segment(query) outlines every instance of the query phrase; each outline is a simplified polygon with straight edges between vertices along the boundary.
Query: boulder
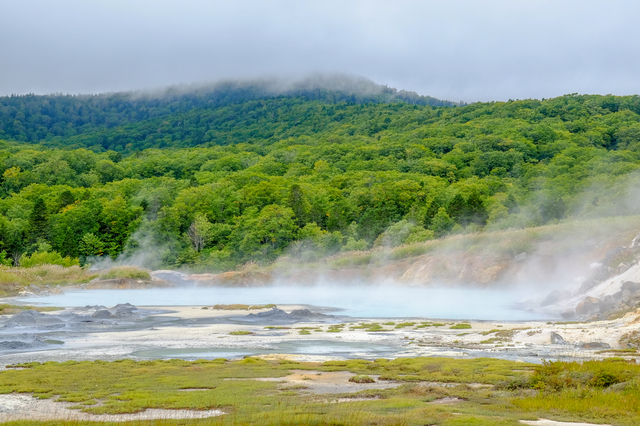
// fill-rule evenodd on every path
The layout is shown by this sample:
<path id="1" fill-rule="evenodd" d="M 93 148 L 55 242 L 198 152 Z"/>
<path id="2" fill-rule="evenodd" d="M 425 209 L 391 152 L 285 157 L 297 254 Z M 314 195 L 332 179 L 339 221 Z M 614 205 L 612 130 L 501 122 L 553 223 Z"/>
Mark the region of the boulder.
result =
<path id="1" fill-rule="evenodd" d="M 561 335 L 555 332 L 551 332 L 550 335 L 550 340 L 551 344 L 554 344 L 563 345 L 567 343 Z"/>
<path id="2" fill-rule="evenodd" d="M 41 294 L 44 290 L 35 284 L 31 284 L 27 287 L 28 289 L 28 290 L 37 295 Z"/>
<path id="3" fill-rule="evenodd" d="M 576 315 L 587 315 L 599 311 L 601 303 L 599 299 L 592 297 L 587 297 L 581 301 L 576 307 Z"/>
<path id="4" fill-rule="evenodd" d="M 560 314 L 563 319 L 571 319 L 575 317 L 575 311 L 573 310 L 569 310 L 565 311 Z"/>
<path id="5" fill-rule="evenodd" d="M 626 281 L 621 284 L 621 291 L 629 290 L 631 293 L 635 293 L 640 291 L 640 284 L 630 281 Z"/>
<path id="6" fill-rule="evenodd" d="M 640 248 L 640 234 L 638 234 L 632 241 L 630 245 L 630 248 Z"/>
<path id="7" fill-rule="evenodd" d="M 606 295 L 601 299 L 600 312 L 603 313 L 614 308 L 617 304 L 617 300 L 611 295 Z"/>
<path id="8" fill-rule="evenodd" d="M 111 312 L 105 309 L 101 309 L 103 310 L 98 310 L 91 315 L 92 318 L 99 319 L 107 319 L 112 318 L 112 316 Z"/>
<path id="9" fill-rule="evenodd" d="M 606 343 L 598 342 L 590 342 L 584 343 L 580 342 L 577 346 L 581 349 L 593 350 L 598 349 L 609 349 L 610 345 Z"/>

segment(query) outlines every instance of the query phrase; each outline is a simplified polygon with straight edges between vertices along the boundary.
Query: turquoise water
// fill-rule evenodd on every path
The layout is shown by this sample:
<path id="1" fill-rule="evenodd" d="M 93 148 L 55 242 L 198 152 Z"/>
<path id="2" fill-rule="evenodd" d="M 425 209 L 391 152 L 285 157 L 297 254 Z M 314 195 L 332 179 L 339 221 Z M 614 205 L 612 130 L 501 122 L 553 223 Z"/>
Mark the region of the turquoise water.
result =
<path id="1" fill-rule="evenodd" d="M 364 318 L 393 318 L 416 317 L 463 320 L 520 320 L 549 319 L 541 313 L 536 313 L 517 307 L 524 294 L 513 291 L 466 288 L 437 288 L 386 286 L 373 287 L 363 286 L 316 286 L 312 287 L 294 286 L 278 287 L 211 287 L 207 288 L 185 287 L 166 289 L 134 290 L 86 290 L 70 291 L 65 294 L 21 299 L 25 302 L 66 307 L 76 307 L 88 305 L 100 305 L 111 306 L 121 303 L 131 303 L 138 306 L 190 306 L 239 303 L 248 304 L 299 304 L 335 308 L 335 314 Z"/>

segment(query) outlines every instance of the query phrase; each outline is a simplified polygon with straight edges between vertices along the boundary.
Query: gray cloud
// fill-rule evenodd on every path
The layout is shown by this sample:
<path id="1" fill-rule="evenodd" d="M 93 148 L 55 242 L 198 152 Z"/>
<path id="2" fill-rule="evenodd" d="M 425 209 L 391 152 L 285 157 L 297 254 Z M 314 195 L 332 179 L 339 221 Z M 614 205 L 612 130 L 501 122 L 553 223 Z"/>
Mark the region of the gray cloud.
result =
<path id="1" fill-rule="evenodd" d="M 105 2 L 78 0 L 23 0 L 0 3 L 0 49 L 3 59 L 0 69 L 0 94 L 47 93 L 87 93 L 148 88 L 183 83 L 268 76 L 297 77 L 317 72 L 358 74 L 395 87 L 450 100 L 477 101 L 551 97 L 567 93 L 640 94 L 640 30 L 636 22 L 640 4 L 632 1 L 548 0 L 383 1 L 367 0 L 286 1 L 252 0 L 211 1 L 199 0 L 112 0 Z"/>

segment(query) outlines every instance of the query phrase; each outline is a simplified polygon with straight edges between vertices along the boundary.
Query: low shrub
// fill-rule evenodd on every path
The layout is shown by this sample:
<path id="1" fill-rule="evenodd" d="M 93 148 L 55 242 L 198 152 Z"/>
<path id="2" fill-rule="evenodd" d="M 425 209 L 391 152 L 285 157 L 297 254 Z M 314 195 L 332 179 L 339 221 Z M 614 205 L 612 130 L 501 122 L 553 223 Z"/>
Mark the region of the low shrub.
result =
<path id="1" fill-rule="evenodd" d="M 360 384 L 365 383 L 375 383 L 375 381 L 372 377 L 365 375 L 354 375 L 356 376 L 352 376 L 349 380 L 349 382 L 360 383 Z"/>
<path id="2" fill-rule="evenodd" d="M 100 275 L 100 278 L 105 279 L 135 279 L 150 280 L 151 277 L 148 271 L 140 268 L 136 266 L 116 266 L 118 267 L 113 267 L 106 272 Z"/>

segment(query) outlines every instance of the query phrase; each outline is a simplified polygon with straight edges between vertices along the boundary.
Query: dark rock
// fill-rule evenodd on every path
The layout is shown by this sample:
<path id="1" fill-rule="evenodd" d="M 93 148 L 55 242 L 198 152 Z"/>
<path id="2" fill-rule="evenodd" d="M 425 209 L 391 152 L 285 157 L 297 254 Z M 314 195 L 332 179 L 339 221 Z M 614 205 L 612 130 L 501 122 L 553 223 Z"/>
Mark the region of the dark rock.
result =
<path id="1" fill-rule="evenodd" d="M 569 311 L 565 311 L 560 314 L 563 319 L 570 319 L 575 317 L 575 311 L 571 310 L 567 310 Z"/>
<path id="2" fill-rule="evenodd" d="M 629 290 L 632 294 L 633 293 L 640 291 L 640 284 L 630 281 L 626 281 L 621 284 L 621 291 Z"/>
<path id="3" fill-rule="evenodd" d="M 581 315 L 587 315 L 599 311 L 600 305 L 600 300 L 596 298 L 592 297 L 586 297 L 577 305 L 576 310 L 576 314 Z"/>
<path id="4" fill-rule="evenodd" d="M 263 312 L 253 313 L 246 316 L 249 318 L 259 318 L 278 319 L 282 318 L 283 319 L 289 319 L 289 314 L 282 310 L 274 306 L 272 309 Z"/>
<path id="5" fill-rule="evenodd" d="M 34 310 L 26 310 L 14 315 L 5 323 L 4 327 L 39 326 L 64 326 L 64 321 L 55 316 L 41 313 Z"/>
<path id="6" fill-rule="evenodd" d="M 616 300 L 619 301 L 623 298 L 623 294 L 622 291 L 620 291 L 615 293 L 611 296 Z"/>
<path id="7" fill-rule="evenodd" d="M 606 295 L 601 299 L 600 312 L 603 313 L 612 309 L 616 306 L 617 302 L 617 301 L 614 297 L 610 295 Z"/>
<path id="8" fill-rule="evenodd" d="M 551 332 L 550 334 L 550 338 L 551 344 L 555 344 L 562 345 L 567 344 L 567 343 L 561 335 L 555 332 Z"/>
<path id="9" fill-rule="evenodd" d="M 99 319 L 108 319 L 112 317 L 112 316 L 111 312 L 105 309 L 101 309 L 103 310 L 98 310 L 91 315 L 92 318 Z"/>
<path id="10" fill-rule="evenodd" d="M 320 313 L 314 313 L 307 309 L 301 309 L 297 310 L 294 310 L 290 312 L 289 316 L 297 318 L 301 318 L 303 319 L 310 318 L 308 319 L 315 318 L 328 318 L 333 317 L 333 316 Z"/>
<path id="11" fill-rule="evenodd" d="M 313 313 L 307 309 L 293 310 L 290 314 L 276 307 L 275 307 L 267 311 L 249 314 L 244 318 L 251 319 L 257 319 L 273 321 L 293 321 L 291 322 L 301 321 L 309 319 L 328 318 L 332 318 L 332 316 L 319 313 Z"/>
<path id="12" fill-rule="evenodd" d="M 593 350 L 598 349 L 609 349 L 610 345 L 606 343 L 596 342 L 590 342 L 584 343 L 580 342 L 577 346 L 581 349 Z"/>
<path id="13" fill-rule="evenodd" d="M 46 343 L 41 340 L 37 338 L 35 338 L 29 341 L 16 340 L 0 341 L 0 350 L 17 350 L 37 348 L 39 347 L 46 346 Z"/>

